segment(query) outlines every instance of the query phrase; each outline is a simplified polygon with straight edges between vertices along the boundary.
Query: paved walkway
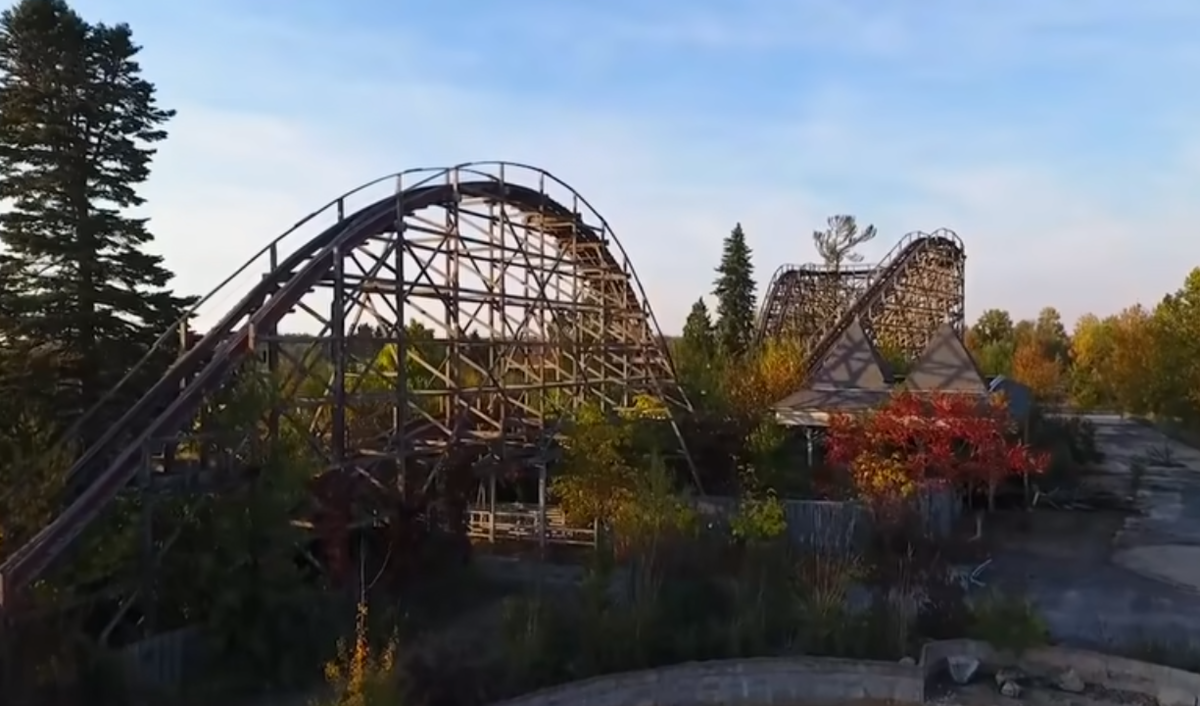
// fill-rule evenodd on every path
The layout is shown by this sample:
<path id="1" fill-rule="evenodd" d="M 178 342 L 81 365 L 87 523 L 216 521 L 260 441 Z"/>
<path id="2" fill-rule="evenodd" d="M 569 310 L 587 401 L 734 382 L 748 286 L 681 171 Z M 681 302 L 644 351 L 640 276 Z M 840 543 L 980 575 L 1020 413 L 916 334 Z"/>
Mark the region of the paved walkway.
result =
<path id="1" fill-rule="evenodd" d="M 1132 468 L 1140 459 L 1145 470 L 1137 488 L 1135 502 L 1140 514 L 1130 516 L 1114 537 L 1114 563 L 1143 575 L 1200 592 L 1200 451 L 1174 441 L 1152 428 L 1110 415 L 1097 415 L 1091 418 L 1096 426 L 1098 445 L 1106 455 L 1103 469 L 1117 482 L 1131 489 L 1134 485 Z M 1170 466 L 1155 465 L 1156 458 L 1169 460 Z"/>
<path id="2" fill-rule="evenodd" d="M 1087 417 L 1096 425 L 1097 444 L 1107 457 L 1097 480 L 1115 493 L 1130 494 L 1132 487 L 1131 460 L 1166 446 L 1181 468 L 1147 467 L 1135 499 L 1139 514 L 1122 518 L 1109 513 L 1061 513 L 1064 530 L 1060 535 L 1039 532 L 1027 545 L 1003 552 L 994 558 L 998 584 L 1020 584 L 1046 617 L 1055 636 L 1069 642 L 1089 645 L 1184 639 L 1200 637 L 1200 452 L 1171 441 L 1155 430 L 1116 415 L 1095 415 Z"/>

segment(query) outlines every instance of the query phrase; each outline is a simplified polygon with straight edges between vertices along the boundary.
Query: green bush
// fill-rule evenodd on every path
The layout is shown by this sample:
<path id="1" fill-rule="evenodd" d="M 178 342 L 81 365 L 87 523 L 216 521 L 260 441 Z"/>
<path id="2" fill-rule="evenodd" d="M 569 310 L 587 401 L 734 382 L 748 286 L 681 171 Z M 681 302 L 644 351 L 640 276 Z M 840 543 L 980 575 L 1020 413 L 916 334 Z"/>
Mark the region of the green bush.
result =
<path id="1" fill-rule="evenodd" d="M 967 636 L 986 641 L 1000 649 L 1018 652 L 1048 643 L 1049 637 L 1048 627 L 1031 602 L 1024 597 L 993 590 L 987 592 L 972 604 Z"/>

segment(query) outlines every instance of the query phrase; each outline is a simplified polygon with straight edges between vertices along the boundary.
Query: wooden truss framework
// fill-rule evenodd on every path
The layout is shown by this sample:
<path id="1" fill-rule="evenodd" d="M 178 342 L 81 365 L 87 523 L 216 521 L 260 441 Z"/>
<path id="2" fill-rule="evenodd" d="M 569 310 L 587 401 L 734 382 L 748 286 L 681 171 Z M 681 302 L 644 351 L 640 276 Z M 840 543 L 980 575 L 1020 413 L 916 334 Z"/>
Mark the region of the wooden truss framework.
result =
<path id="1" fill-rule="evenodd" d="M 777 271 L 770 285 L 759 316 L 757 335 L 760 342 L 777 339 L 799 340 L 811 364 L 819 361 L 854 318 L 860 319 L 875 345 L 891 354 L 911 359 L 919 355 L 942 325 L 949 322 L 960 334 L 964 325 L 965 250 L 959 237 L 951 231 L 942 228 L 932 233 L 914 232 L 907 235 L 875 266 L 852 266 L 836 269 L 818 265 L 784 266 Z"/>
<path id="2" fill-rule="evenodd" d="M 696 474 L 672 415 L 691 408 L 675 378 L 668 351 L 632 265 L 606 223 L 576 191 L 541 169 L 506 163 L 476 163 L 438 170 L 415 170 L 378 180 L 333 201 L 272 242 L 197 305 L 226 301 L 240 276 L 257 268 L 265 273 L 244 287 L 249 290 L 201 336 L 182 329 L 165 334 L 144 365 L 184 338 L 177 363 L 84 453 L 69 473 L 75 499 L 37 535 L 0 565 L 0 609 L 63 557 L 80 534 L 134 488 L 143 519 L 142 593 L 150 592 L 152 567 L 175 540 L 151 511 L 159 498 L 197 491 L 211 493 L 237 487 L 253 474 L 262 448 L 283 437 L 308 446 L 320 476 L 349 476 L 424 494 L 447 465 L 516 464 L 545 468 L 563 419 L 585 404 L 620 411 L 644 394 L 658 400 L 675 430 L 682 456 Z M 391 185 L 391 192 L 359 206 L 370 187 Z"/>

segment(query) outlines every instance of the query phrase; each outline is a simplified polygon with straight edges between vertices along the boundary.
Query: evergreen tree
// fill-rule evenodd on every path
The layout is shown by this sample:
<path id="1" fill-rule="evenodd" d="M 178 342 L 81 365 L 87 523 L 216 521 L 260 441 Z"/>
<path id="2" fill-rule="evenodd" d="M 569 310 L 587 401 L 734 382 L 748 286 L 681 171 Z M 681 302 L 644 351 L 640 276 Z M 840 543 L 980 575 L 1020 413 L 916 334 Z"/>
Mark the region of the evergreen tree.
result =
<path id="1" fill-rule="evenodd" d="M 708 407 L 717 402 L 716 394 L 719 387 L 719 362 L 716 355 L 718 348 L 713 324 L 706 304 L 701 298 L 693 306 L 685 322 L 683 333 L 674 346 L 676 369 L 679 380 L 694 404 Z"/>
<path id="2" fill-rule="evenodd" d="M 154 144 L 167 137 L 162 127 L 174 114 L 156 105 L 155 86 L 141 77 L 137 46 L 127 25 L 88 24 L 62 0 L 24 0 L 0 15 L 0 197 L 11 205 L 0 217 L 0 240 L 7 248 L 0 261 L 0 276 L 10 288 L 0 305 L 1 338 L 51 345 L 72 354 L 62 373 L 73 391 L 69 403 L 75 413 L 98 400 L 143 354 L 189 302 L 174 296 L 167 287 L 172 277 L 159 256 L 144 251 L 152 239 L 145 219 L 126 215 L 144 202 L 134 189 L 148 178 Z"/>
<path id="3" fill-rule="evenodd" d="M 694 357 L 700 359 L 711 359 L 716 350 L 716 341 L 712 321 L 706 304 L 702 298 L 695 302 L 686 319 L 683 330 L 681 344 L 689 357 Z"/>
<path id="4" fill-rule="evenodd" d="M 722 257 L 717 273 L 714 293 L 717 299 L 716 338 L 722 354 L 732 357 L 741 356 L 748 348 L 753 335 L 756 301 L 751 251 L 746 242 L 745 235 L 739 222 L 724 241 Z"/>

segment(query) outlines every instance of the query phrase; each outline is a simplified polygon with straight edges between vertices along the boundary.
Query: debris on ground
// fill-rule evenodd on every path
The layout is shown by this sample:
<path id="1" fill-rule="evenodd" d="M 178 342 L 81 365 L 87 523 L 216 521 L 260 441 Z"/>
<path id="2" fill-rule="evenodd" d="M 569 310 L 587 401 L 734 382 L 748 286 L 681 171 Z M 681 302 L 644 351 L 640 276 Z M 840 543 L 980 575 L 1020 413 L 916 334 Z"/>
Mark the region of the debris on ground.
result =
<path id="1" fill-rule="evenodd" d="M 926 703 L 959 706 L 1014 706 L 1014 701 L 1030 706 L 1159 706 L 1154 696 L 1091 684 L 1087 684 L 1071 669 L 1054 675 L 1038 676 L 1008 666 L 990 674 L 994 679 L 977 679 L 966 684 L 957 684 L 952 675 L 935 680 L 926 687 Z"/>
<path id="2" fill-rule="evenodd" d="M 1085 690 L 1086 686 L 1081 677 L 1076 673 L 1074 669 L 1068 668 L 1055 677 L 1054 684 L 1060 690 L 1071 693 L 1081 693 Z"/>
<path id="3" fill-rule="evenodd" d="M 959 685 L 964 685 L 970 682 L 980 665 L 980 661 L 976 658 L 963 655 L 956 655 L 947 658 L 947 666 L 952 679 Z"/>

